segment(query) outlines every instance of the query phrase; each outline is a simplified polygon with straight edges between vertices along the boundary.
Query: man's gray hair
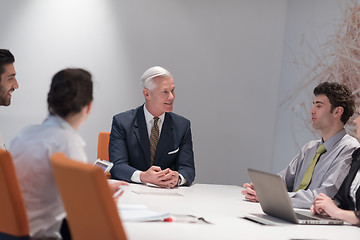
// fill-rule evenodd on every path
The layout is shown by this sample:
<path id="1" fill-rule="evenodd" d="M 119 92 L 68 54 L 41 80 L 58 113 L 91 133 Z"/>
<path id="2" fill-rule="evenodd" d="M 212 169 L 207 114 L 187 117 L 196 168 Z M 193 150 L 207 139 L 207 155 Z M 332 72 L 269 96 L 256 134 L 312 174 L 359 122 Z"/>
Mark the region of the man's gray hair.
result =
<path id="1" fill-rule="evenodd" d="M 172 76 L 170 72 L 164 68 L 159 66 L 154 66 L 145 71 L 141 78 L 141 84 L 143 89 L 149 89 L 150 91 L 153 90 L 154 86 L 153 82 L 152 80 L 156 77 L 162 76 L 163 77 L 171 77 L 172 79 Z"/>

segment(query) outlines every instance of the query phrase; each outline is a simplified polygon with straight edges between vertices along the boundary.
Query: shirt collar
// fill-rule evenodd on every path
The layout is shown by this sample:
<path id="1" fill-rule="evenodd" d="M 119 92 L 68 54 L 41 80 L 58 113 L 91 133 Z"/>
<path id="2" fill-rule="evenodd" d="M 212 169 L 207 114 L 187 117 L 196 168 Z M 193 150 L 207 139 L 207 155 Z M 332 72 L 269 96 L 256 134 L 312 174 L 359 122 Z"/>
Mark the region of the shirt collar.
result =
<path id="1" fill-rule="evenodd" d="M 330 149 L 339 141 L 347 134 L 345 130 L 346 129 L 343 129 L 337 133 L 324 142 L 323 143 L 324 146 L 326 150 Z"/>
<path id="2" fill-rule="evenodd" d="M 152 121 L 153 121 L 154 116 L 148 111 L 145 104 L 144 105 L 144 111 L 145 119 L 147 124 L 151 122 Z M 165 113 L 165 111 L 162 115 L 158 116 L 160 121 L 160 122 L 164 122 Z"/>
<path id="3" fill-rule="evenodd" d="M 47 126 L 51 126 L 60 127 L 60 128 L 72 133 L 81 143 L 84 147 L 86 145 L 85 141 L 82 138 L 74 128 L 65 120 L 59 116 L 55 115 L 48 115 L 46 119 L 43 122 L 43 124 Z"/>

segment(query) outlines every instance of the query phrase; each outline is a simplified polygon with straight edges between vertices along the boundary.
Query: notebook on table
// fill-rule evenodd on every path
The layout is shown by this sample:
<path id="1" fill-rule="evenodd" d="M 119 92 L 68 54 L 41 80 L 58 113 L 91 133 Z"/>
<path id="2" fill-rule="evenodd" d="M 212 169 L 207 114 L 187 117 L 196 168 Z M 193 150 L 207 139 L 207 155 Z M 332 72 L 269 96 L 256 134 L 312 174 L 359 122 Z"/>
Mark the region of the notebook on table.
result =
<path id="1" fill-rule="evenodd" d="M 313 216 L 310 214 L 305 214 L 294 210 L 292 203 L 287 191 L 286 185 L 283 179 L 278 175 L 257 170 L 252 169 L 248 169 L 249 175 L 254 185 L 255 190 L 260 204 L 263 212 L 273 217 L 279 218 L 286 221 L 297 224 L 309 224 L 338 225 L 343 224 L 343 221 L 335 219 L 318 216 Z M 255 218 L 259 218 L 259 215 L 256 216 L 254 215 Z M 250 217 L 251 220 L 257 220 Z"/>

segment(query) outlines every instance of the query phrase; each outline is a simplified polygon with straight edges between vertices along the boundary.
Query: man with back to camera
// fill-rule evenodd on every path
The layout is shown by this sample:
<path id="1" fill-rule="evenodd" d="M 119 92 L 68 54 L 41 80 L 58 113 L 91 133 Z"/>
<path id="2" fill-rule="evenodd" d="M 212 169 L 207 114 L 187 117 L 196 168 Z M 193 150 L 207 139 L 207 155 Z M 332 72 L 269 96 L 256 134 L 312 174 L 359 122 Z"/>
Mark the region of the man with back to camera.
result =
<path id="1" fill-rule="evenodd" d="M 16 74 L 13 63 L 14 63 L 15 59 L 13 55 L 9 50 L 5 49 L 0 49 L 0 106 L 8 106 L 11 104 L 11 100 L 12 94 L 19 86 L 15 76 Z M 0 149 L 5 149 L 5 146 L 2 138 L 0 134 Z"/>
<path id="2" fill-rule="evenodd" d="M 348 87 L 342 84 L 334 82 L 325 82 L 318 85 L 313 91 L 315 98 L 310 112 L 312 116 L 312 124 L 313 128 L 321 132 L 322 140 L 313 140 L 307 143 L 285 169 L 278 173 L 285 181 L 294 208 L 310 208 L 315 197 L 321 193 L 323 193 L 331 197 L 335 195 L 349 170 L 353 151 L 360 146 L 358 141 L 346 133 L 344 126 L 355 110 L 355 104 L 354 97 Z M 252 183 L 245 183 L 242 193 L 249 200 L 253 202 L 258 202 L 257 196 Z"/>
<path id="3" fill-rule="evenodd" d="M 172 75 L 165 69 L 158 66 L 147 69 L 142 76 L 141 81 L 145 103 L 137 108 L 115 115 L 113 119 L 109 145 L 109 160 L 115 164 L 110 172 L 113 178 L 130 182 L 153 184 L 165 188 L 171 188 L 181 185 L 189 185 L 194 181 L 195 175 L 194 158 L 190 122 L 189 120 L 172 112 L 175 95 L 175 88 Z"/>

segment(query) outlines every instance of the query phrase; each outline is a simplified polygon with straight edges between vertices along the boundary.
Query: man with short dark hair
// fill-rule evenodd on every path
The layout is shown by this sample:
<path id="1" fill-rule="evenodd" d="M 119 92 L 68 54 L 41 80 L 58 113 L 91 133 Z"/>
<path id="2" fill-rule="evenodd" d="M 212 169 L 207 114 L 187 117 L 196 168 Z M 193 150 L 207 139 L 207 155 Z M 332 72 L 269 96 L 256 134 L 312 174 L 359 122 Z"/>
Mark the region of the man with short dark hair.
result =
<path id="1" fill-rule="evenodd" d="M 310 141 L 302 148 L 300 152 L 279 175 L 284 178 L 291 199 L 294 207 L 299 208 L 310 208 L 315 197 L 321 193 L 323 193 L 331 197 L 335 195 L 349 170 L 353 151 L 360 146 L 357 140 L 346 133 L 344 126 L 355 111 L 355 104 L 354 97 L 348 87 L 342 84 L 334 82 L 323 82 L 314 89 L 315 98 L 310 112 L 312 116 L 312 124 L 313 128 L 321 132 L 322 139 Z M 257 196 L 252 183 L 244 183 L 245 188 L 242 192 L 247 200 L 257 202 Z"/>
<path id="2" fill-rule="evenodd" d="M 12 92 L 19 87 L 15 76 L 16 74 L 13 63 L 14 63 L 15 59 L 13 55 L 9 50 L 5 49 L 0 49 L 0 106 L 9 106 L 11 102 Z M 5 148 L 1 135 L 0 136 L 0 148 L 6 149 Z"/>

